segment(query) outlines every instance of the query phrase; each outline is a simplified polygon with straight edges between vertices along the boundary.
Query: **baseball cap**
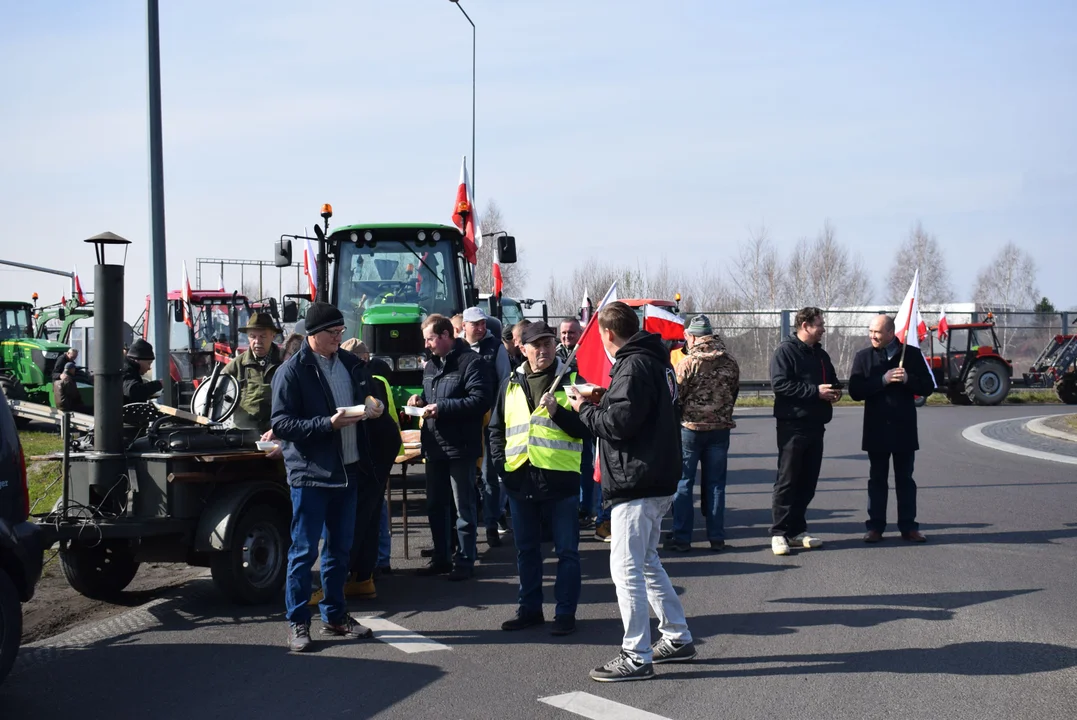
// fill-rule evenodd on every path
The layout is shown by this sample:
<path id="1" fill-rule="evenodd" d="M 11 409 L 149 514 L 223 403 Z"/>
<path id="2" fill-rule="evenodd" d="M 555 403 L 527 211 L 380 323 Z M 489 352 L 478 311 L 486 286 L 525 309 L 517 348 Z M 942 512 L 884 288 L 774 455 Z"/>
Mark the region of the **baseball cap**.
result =
<path id="1" fill-rule="evenodd" d="M 477 322 L 486 321 L 488 318 L 484 311 L 478 307 L 469 307 L 463 313 L 463 322 Z"/>
<path id="2" fill-rule="evenodd" d="M 528 344 L 544 338 L 551 338 L 556 339 L 557 335 L 549 325 L 542 321 L 538 321 L 532 323 L 522 330 L 521 335 L 521 343 Z"/>

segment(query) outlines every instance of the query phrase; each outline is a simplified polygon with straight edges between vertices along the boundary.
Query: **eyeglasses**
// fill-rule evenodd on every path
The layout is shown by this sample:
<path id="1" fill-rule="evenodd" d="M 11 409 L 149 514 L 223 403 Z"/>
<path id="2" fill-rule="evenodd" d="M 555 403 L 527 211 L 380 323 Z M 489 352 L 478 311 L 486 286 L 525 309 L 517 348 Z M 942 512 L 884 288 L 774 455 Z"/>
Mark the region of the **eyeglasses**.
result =
<path id="1" fill-rule="evenodd" d="M 342 326 L 338 329 L 328 329 L 322 332 L 327 333 L 330 337 L 338 338 L 342 336 L 346 332 L 347 328 Z"/>

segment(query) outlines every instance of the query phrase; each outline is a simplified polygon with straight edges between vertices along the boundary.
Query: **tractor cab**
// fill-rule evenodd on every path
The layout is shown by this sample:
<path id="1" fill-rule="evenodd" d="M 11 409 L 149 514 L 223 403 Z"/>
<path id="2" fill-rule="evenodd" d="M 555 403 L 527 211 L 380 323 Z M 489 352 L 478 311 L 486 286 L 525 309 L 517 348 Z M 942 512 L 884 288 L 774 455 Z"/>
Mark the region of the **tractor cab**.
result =
<path id="1" fill-rule="evenodd" d="M 33 318 L 34 307 L 31 303 L 16 301 L 0 302 L 0 385 L 9 399 L 24 400 L 45 405 L 55 406 L 52 377 L 56 362 L 68 349 L 67 345 L 50 340 L 35 337 Z"/>
<path id="2" fill-rule="evenodd" d="M 951 402 L 956 405 L 997 405 L 1004 401 L 1010 390 L 1013 365 L 1001 355 L 992 317 L 988 314 L 988 320 L 982 323 L 952 324 L 944 340 L 938 340 L 936 336 L 937 328 L 931 328 L 928 361 L 939 389 L 945 391 Z"/>

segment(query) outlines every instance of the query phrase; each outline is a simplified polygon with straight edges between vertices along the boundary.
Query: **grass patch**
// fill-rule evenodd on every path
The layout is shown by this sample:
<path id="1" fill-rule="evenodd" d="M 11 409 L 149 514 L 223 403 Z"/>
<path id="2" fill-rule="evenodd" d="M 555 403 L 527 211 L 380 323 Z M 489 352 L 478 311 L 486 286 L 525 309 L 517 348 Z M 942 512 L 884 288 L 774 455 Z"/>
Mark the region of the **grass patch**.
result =
<path id="1" fill-rule="evenodd" d="M 58 480 L 61 474 L 61 463 L 57 461 L 31 461 L 29 457 L 62 451 L 62 441 L 57 433 L 33 431 L 23 431 L 18 434 L 27 460 L 27 474 L 30 503 L 34 513 L 48 511 L 60 496 L 63 486 Z"/>
<path id="2" fill-rule="evenodd" d="M 1073 432 L 1077 432 L 1077 415 L 1072 415 L 1065 418 L 1067 424 Z"/>

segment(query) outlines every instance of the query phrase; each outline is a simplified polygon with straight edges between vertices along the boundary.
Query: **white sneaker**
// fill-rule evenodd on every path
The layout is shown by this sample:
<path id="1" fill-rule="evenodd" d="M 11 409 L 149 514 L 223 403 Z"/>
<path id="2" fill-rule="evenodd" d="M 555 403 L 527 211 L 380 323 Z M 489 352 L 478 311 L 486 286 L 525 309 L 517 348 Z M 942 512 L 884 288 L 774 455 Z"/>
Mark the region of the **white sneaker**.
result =
<path id="1" fill-rule="evenodd" d="M 775 555 L 782 556 L 789 555 L 790 551 L 789 544 L 785 536 L 772 536 L 772 550 Z"/>
<path id="2" fill-rule="evenodd" d="M 823 543 L 821 539 L 811 536 L 805 532 L 798 535 L 790 539 L 789 543 L 795 546 L 801 546 L 807 549 L 813 549 L 821 547 Z"/>

